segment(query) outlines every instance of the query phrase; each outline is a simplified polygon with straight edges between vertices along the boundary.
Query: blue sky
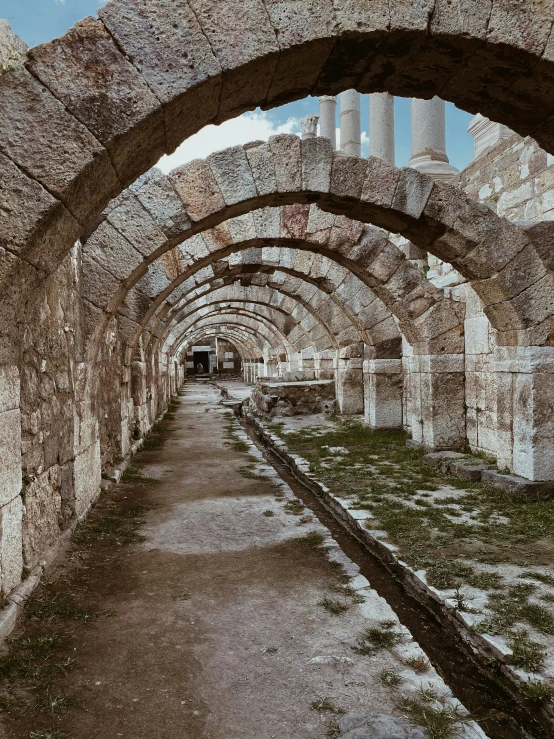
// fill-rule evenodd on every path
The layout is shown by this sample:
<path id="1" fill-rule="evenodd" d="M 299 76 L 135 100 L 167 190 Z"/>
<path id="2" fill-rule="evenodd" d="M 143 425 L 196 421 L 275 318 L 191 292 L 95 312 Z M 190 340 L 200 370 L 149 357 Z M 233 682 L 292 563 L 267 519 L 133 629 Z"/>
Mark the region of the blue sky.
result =
<path id="1" fill-rule="evenodd" d="M 161 161 L 160 165 L 164 170 L 168 170 L 186 161 L 235 144 L 257 139 L 264 139 L 276 132 L 300 132 L 299 120 L 308 113 L 317 113 L 317 100 L 310 98 L 271 111 L 248 114 L 241 120 L 230 121 L 219 127 L 208 127 L 184 144 L 174 155 Z M 9 20 L 13 30 L 31 47 L 61 35 L 77 21 L 89 15 L 95 15 L 97 8 L 103 4 L 102 0 L 0 0 L 0 16 Z M 466 130 L 471 116 L 447 102 L 447 151 L 452 164 L 461 169 L 469 163 L 473 154 L 473 140 Z M 395 104 L 396 164 L 400 166 L 406 165 L 410 157 L 411 140 L 410 131 L 410 100 L 397 97 Z M 364 96 L 362 106 L 362 127 L 367 141 L 369 114 L 368 96 Z M 365 142 L 362 153 L 367 156 L 369 152 Z"/>

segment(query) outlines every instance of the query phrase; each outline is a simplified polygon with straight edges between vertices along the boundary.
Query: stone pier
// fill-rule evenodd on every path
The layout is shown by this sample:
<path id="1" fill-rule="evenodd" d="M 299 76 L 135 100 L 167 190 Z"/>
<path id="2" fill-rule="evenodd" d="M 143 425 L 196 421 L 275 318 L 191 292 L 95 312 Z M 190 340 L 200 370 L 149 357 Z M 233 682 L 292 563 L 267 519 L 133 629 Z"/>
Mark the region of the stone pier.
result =
<path id="1" fill-rule="evenodd" d="M 327 138 L 331 141 L 333 149 L 336 150 L 337 146 L 336 127 L 336 114 L 337 100 L 336 96 L 322 96 L 319 100 L 319 106 L 320 132 L 320 136 Z"/>
<path id="2" fill-rule="evenodd" d="M 373 428 L 401 428 L 403 423 L 402 399 L 403 391 L 403 378 L 402 359 L 373 359 L 364 361 L 363 365 L 364 389 L 364 420 L 367 425 Z"/>
<path id="3" fill-rule="evenodd" d="M 370 146 L 370 155 L 381 159 L 387 163 L 393 165 L 395 164 L 395 140 L 394 117 L 394 97 L 386 92 L 384 93 L 375 93 L 370 96 L 370 128 L 369 132 Z"/>
<path id="4" fill-rule="evenodd" d="M 437 96 L 430 100 L 412 99 L 411 107 L 412 141 L 412 155 L 409 166 L 440 181 L 449 181 L 458 173 L 457 169 L 450 164 L 446 151 L 446 127 L 445 102 Z"/>
<path id="5" fill-rule="evenodd" d="M 340 94 L 340 116 L 341 120 L 340 137 L 340 149 L 346 154 L 352 156 L 361 156 L 361 95 L 355 90 L 348 90 Z"/>

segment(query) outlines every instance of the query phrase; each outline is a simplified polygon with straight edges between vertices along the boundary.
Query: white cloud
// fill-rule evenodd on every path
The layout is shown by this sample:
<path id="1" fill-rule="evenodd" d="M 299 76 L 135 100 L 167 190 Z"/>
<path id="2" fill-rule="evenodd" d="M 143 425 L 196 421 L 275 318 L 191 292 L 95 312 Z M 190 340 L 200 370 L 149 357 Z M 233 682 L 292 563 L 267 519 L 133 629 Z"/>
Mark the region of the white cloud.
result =
<path id="1" fill-rule="evenodd" d="M 166 173 L 177 167 L 194 159 L 204 158 L 213 152 L 222 150 L 228 147 L 247 143 L 258 140 L 266 141 L 270 136 L 282 133 L 292 133 L 299 134 L 301 130 L 300 120 L 296 118 L 290 118 L 285 124 L 277 125 L 271 120 L 269 113 L 260 111 L 246 113 L 237 118 L 225 122 L 219 126 L 209 125 L 188 139 L 172 154 L 161 158 L 157 166 Z"/>

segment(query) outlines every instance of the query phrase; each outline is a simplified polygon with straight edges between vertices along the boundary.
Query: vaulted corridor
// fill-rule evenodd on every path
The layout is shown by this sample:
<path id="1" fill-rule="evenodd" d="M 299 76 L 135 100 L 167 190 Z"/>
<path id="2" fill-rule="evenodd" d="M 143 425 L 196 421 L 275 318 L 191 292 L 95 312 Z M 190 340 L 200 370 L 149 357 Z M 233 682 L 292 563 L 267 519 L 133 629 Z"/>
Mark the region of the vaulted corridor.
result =
<path id="1" fill-rule="evenodd" d="M 119 486 L 107 489 L 85 524 L 78 528 L 69 551 L 50 578 L 35 592 L 22 627 L 14 635 L 10 653 L 22 660 L 2 686 L 3 700 L 13 689 L 19 698 L 4 717 L 6 736 L 20 737 L 44 727 L 77 738 L 173 739 L 178 736 L 207 739 L 321 737 L 339 721 L 352 720 L 349 714 L 399 714 L 389 689 L 378 680 L 383 671 L 402 670 L 406 679 L 445 691 L 444 683 L 430 668 L 423 677 L 413 672 L 404 660 L 422 654 L 401 626 L 402 644 L 369 657 L 358 654 L 352 648 L 363 628 L 397 617 L 356 572 L 358 568 L 333 547 L 335 563 L 328 561 L 325 546 L 333 544 L 327 531 L 295 497 L 247 439 L 213 386 L 191 383 L 170 410 L 170 419 L 150 438 Z M 137 523 L 137 535 L 108 524 L 119 510 Z M 37 653 L 24 645 L 58 636 L 60 644 Z M 334 614 L 321 605 L 326 600 L 344 605 L 344 613 Z M 52 705 L 52 711 L 35 711 L 36 701 Z M 70 659 L 72 670 L 57 669 Z"/>

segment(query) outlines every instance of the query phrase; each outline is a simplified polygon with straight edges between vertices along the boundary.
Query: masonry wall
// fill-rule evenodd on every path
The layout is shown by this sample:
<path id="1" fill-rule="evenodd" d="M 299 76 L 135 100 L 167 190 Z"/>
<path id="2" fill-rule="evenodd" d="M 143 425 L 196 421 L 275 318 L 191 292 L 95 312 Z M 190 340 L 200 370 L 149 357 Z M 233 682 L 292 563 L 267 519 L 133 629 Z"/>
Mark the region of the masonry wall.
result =
<path id="1" fill-rule="evenodd" d="M 0 368 L 0 445 L 2 452 L 0 471 L 0 588 L 4 594 L 10 593 L 26 573 L 40 565 L 67 529 L 84 516 L 99 494 L 102 469 L 120 460 L 128 451 L 140 419 L 140 434 L 146 433 L 168 400 L 171 392 L 170 367 L 166 357 L 149 349 L 135 384 L 150 389 L 143 394 L 133 393 L 131 363 L 116 320 L 112 321 L 101 338 L 95 361 L 88 367 L 85 361 L 90 342 L 84 339 L 85 313 L 82 297 L 81 247 L 77 245 L 55 273 L 44 282 L 40 293 L 30 304 L 30 316 L 21 330 L 21 365 Z M 173 377 L 174 389 L 180 380 Z"/>

